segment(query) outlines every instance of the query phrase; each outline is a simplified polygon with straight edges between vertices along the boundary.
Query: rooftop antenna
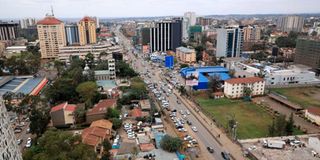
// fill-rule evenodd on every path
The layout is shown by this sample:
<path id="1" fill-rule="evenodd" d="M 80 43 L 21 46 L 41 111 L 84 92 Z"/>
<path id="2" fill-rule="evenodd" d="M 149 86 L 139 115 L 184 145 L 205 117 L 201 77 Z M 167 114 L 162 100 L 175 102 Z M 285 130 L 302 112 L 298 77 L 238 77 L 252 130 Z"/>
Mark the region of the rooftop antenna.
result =
<path id="1" fill-rule="evenodd" d="M 54 16 L 53 7 L 51 4 L 51 15 Z"/>

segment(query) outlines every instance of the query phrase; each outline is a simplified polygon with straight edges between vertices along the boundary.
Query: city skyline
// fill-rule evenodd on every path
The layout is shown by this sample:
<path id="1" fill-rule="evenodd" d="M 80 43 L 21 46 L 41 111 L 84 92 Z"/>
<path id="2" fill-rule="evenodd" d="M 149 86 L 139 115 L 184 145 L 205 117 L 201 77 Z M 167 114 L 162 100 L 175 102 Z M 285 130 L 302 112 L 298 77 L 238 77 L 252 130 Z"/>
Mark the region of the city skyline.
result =
<path id="1" fill-rule="evenodd" d="M 84 0 L 15 0 L 1 0 L 0 14 L 0 18 L 18 18 L 31 17 L 40 18 L 51 11 L 50 7 L 53 6 L 54 12 L 56 17 L 72 18 L 81 17 L 87 15 L 92 16 L 116 18 L 125 17 L 145 17 L 145 15 L 150 16 L 182 16 L 184 12 L 193 11 L 197 13 L 197 15 L 217 15 L 240 14 L 287 14 L 310 13 L 319 13 L 318 5 L 320 5 L 320 1 L 316 0 L 300 1 L 302 0 L 282 0 L 278 1 L 274 0 L 262 0 L 258 2 L 253 0 L 240 0 L 236 1 L 228 0 L 200 0 L 196 1 L 188 0 L 183 1 L 179 0 L 170 1 L 166 0 L 162 1 L 158 0 L 141 0 L 137 1 L 123 0 L 114 1 L 92 0 L 88 1 Z"/>

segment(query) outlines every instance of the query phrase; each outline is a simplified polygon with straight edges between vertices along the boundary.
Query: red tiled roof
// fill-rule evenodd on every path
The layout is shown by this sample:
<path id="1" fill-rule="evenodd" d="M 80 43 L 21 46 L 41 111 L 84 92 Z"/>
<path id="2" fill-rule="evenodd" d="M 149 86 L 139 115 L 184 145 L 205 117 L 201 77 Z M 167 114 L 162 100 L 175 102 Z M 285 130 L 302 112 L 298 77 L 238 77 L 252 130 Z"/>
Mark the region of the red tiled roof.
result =
<path id="1" fill-rule="evenodd" d="M 111 130 L 112 128 L 112 124 L 113 126 L 112 122 L 108 121 L 110 120 L 100 119 L 102 120 L 98 120 L 91 123 L 90 127 L 97 127 Z"/>
<path id="2" fill-rule="evenodd" d="M 59 20 L 54 17 L 50 16 L 46 16 L 45 18 L 37 22 L 37 24 L 46 25 L 55 25 L 60 24 L 63 22 Z"/>
<path id="3" fill-rule="evenodd" d="M 101 142 L 101 141 L 105 139 L 108 134 L 108 129 L 101 128 L 97 127 L 91 127 L 84 129 L 82 132 L 82 139 L 83 143 L 90 145 L 95 146 Z"/>
<path id="4" fill-rule="evenodd" d="M 38 95 L 39 93 L 47 83 L 48 81 L 45 77 L 40 83 L 30 94 L 31 95 Z"/>
<path id="5" fill-rule="evenodd" d="M 86 16 L 79 21 L 95 21 L 93 18 Z"/>
<path id="6" fill-rule="evenodd" d="M 137 108 L 135 108 L 131 110 L 131 116 L 134 117 L 142 117 L 142 113 L 141 109 Z"/>
<path id="7" fill-rule="evenodd" d="M 99 101 L 99 103 L 98 103 L 91 109 L 87 111 L 87 115 L 91 115 L 105 113 L 107 112 L 107 108 L 111 107 L 116 103 L 116 99 L 107 99 Z"/>
<path id="8" fill-rule="evenodd" d="M 225 82 L 231 84 L 236 84 L 249 83 L 253 83 L 261 81 L 264 81 L 264 79 L 259 77 L 249 77 L 245 78 L 234 78 L 226 80 Z"/>
<path id="9" fill-rule="evenodd" d="M 307 110 L 309 113 L 315 115 L 320 116 L 320 108 L 316 107 L 309 107 Z"/>
<path id="10" fill-rule="evenodd" d="M 59 110 L 63 109 L 69 111 L 75 111 L 75 110 L 77 106 L 73 104 L 68 104 L 68 102 L 63 102 L 65 103 L 62 103 L 56 106 L 51 108 L 51 112 L 59 111 Z"/>

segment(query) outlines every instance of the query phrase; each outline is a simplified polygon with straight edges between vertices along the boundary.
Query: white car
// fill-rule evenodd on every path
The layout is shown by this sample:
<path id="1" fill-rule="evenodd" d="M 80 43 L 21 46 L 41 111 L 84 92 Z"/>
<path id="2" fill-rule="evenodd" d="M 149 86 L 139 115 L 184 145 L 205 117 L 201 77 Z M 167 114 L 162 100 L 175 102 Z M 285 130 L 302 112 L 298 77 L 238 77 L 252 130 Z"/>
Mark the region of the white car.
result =
<path id="1" fill-rule="evenodd" d="M 194 126 L 190 128 L 195 132 L 197 132 L 198 131 L 196 127 Z"/>
<path id="2" fill-rule="evenodd" d="M 188 115 L 190 115 L 189 109 L 188 111 L 187 109 L 185 113 Z"/>

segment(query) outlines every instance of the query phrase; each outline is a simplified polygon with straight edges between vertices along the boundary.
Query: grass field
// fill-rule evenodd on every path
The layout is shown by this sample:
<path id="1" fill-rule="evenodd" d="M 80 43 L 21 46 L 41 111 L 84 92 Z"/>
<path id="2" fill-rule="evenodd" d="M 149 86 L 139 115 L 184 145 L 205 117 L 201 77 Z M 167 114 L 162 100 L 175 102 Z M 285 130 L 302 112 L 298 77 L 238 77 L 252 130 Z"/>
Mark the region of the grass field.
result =
<path id="1" fill-rule="evenodd" d="M 261 107 L 257 106 L 250 102 L 245 102 L 241 100 L 218 99 L 218 100 L 209 99 L 201 98 L 196 99 L 202 107 L 206 111 L 213 116 L 218 123 L 222 125 L 226 128 L 228 120 L 230 119 L 231 115 L 235 115 L 235 118 L 238 123 L 237 134 L 239 139 L 255 138 L 262 137 L 266 137 L 268 134 L 268 127 L 272 122 L 272 116 L 266 112 L 261 109 Z"/>
<path id="2" fill-rule="evenodd" d="M 300 105 L 305 108 L 312 106 L 319 107 L 320 107 L 320 88 L 316 87 L 306 87 L 302 88 L 279 88 L 271 89 L 271 91 L 273 91 L 277 93 L 287 97 L 290 102 L 296 103 Z"/>

